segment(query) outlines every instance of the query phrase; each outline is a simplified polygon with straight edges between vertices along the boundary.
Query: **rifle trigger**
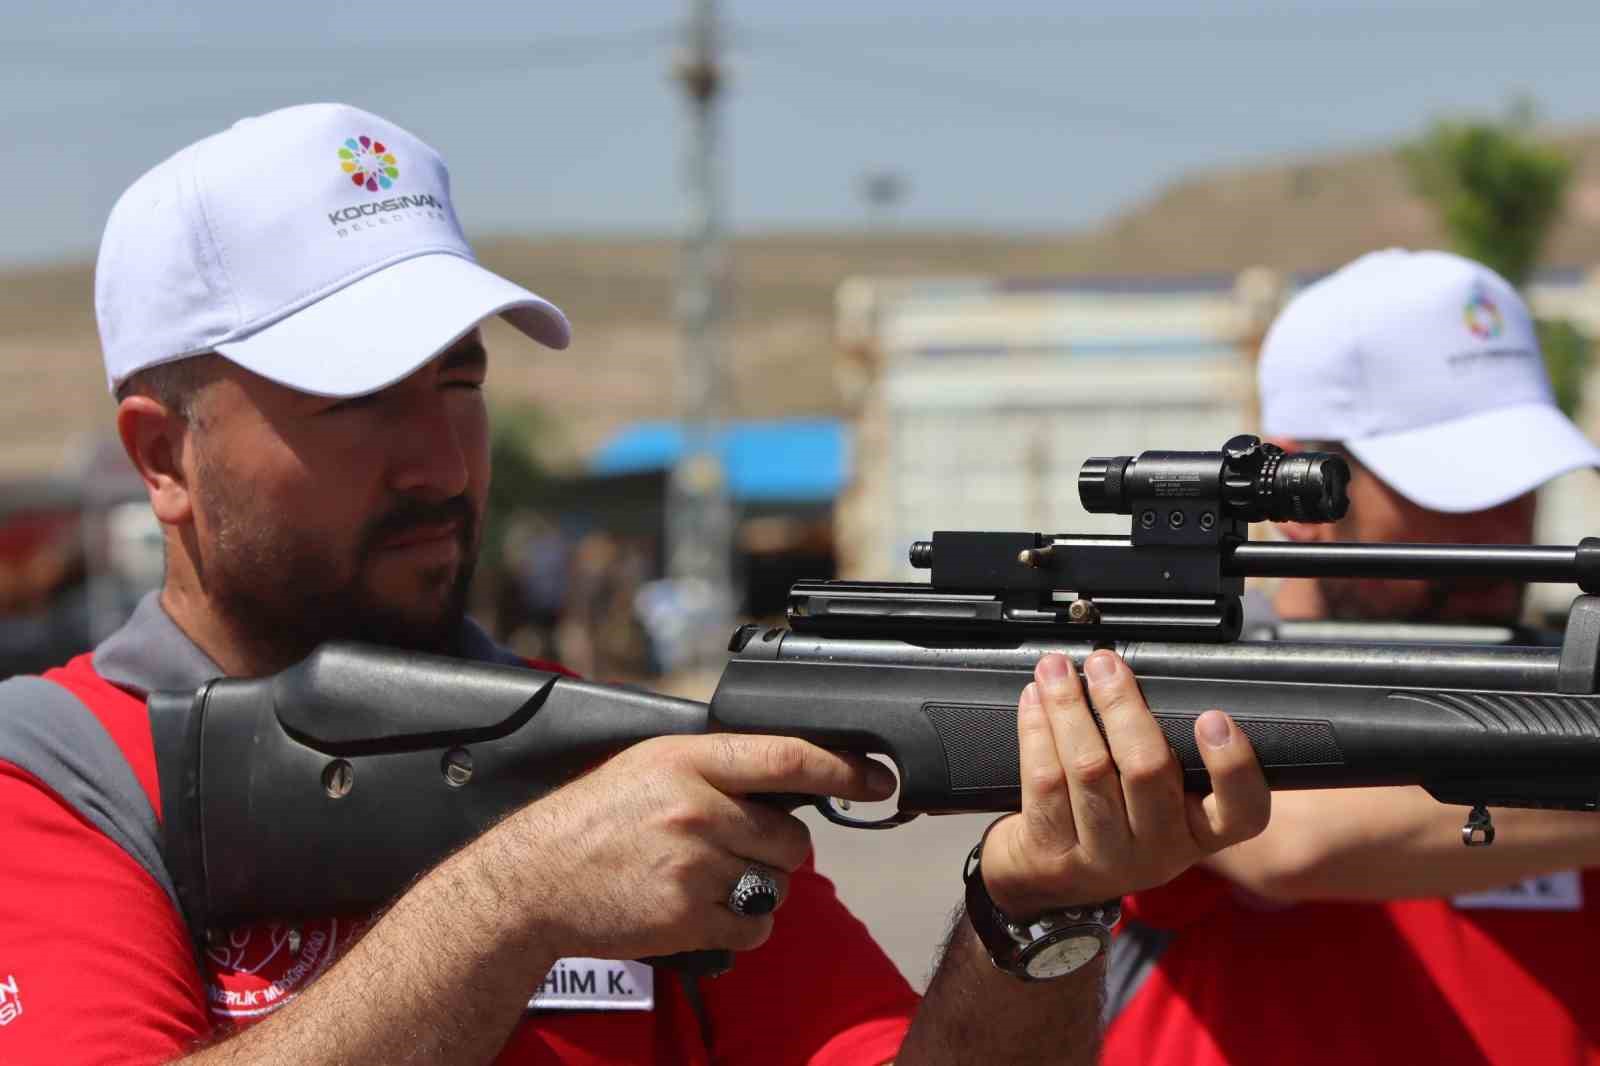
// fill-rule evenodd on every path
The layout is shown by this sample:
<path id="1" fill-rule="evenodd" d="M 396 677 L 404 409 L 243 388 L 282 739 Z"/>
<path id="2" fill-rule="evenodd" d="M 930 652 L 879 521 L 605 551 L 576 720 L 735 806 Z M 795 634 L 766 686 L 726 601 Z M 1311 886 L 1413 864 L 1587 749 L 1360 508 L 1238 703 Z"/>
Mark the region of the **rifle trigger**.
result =
<path id="1" fill-rule="evenodd" d="M 1484 804 L 1479 803 L 1472 808 L 1461 831 L 1464 845 L 1468 847 L 1488 846 L 1493 844 L 1495 837 L 1495 831 L 1489 811 Z"/>
<path id="2" fill-rule="evenodd" d="M 884 818 L 873 820 L 858 819 L 844 814 L 839 806 L 848 802 L 829 797 L 817 797 L 813 805 L 823 817 L 834 824 L 847 828 L 880 830 L 894 828 L 918 817 L 920 812 L 912 812 L 898 811 Z"/>

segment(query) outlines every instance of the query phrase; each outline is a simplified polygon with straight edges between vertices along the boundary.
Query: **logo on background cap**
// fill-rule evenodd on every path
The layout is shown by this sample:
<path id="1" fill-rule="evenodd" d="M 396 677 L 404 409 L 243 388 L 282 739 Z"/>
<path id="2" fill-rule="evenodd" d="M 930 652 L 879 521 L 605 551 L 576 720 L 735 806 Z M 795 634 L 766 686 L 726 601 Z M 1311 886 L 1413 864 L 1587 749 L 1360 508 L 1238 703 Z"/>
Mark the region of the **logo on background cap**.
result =
<path id="1" fill-rule="evenodd" d="M 390 188 L 399 175 L 396 158 L 383 143 L 366 136 L 348 138 L 338 152 L 342 170 L 348 174 L 355 185 L 374 192 Z"/>
<path id="2" fill-rule="evenodd" d="M 1479 339 L 1488 340 L 1498 337 L 1503 330 L 1503 319 L 1499 310 L 1481 287 L 1475 287 L 1471 298 L 1464 308 L 1465 323 L 1470 332 Z"/>

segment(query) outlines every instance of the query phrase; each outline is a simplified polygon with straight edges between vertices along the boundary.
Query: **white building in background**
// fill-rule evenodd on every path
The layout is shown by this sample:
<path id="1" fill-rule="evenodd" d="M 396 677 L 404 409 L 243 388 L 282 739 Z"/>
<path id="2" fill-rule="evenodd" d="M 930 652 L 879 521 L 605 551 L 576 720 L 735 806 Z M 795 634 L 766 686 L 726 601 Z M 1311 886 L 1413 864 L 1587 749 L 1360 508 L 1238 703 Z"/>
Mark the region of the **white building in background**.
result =
<path id="1" fill-rule="evenodd" d="M 1081 461 L 1091 456 L 1134 454 L 1146 449 L 1210 450 L 1234 434 L 1257 429 L 1253 361 L 1262 336 L 1285 299 L 1310 280 L 1258 269 L 1236 275 L 1088 280 L 972 279 L 850 279 L 837 290 L 840 389 L 856 428 L 852 476 L 836 510 L 840 578 L 889 580 L 926 579 L 906 562 L 907 546 L 941 528 L 1060 532 L 1127 531 L 1127 518 L 1083 512 L 1075 481 Z M 1567 544 L 1600 531 L 1600 478 L 1583 471 L 1556 481 L 1543 495 L 1539 540 Z M 1536 314 L 1570 318 L 1593 338 L 1600 338 L 1600 272 L 1558 271 L 1543 276 L 1529 290 Z M 1540 609 L 1563 608 L 1575 590 L 1554 585 L 1537 594 Z M 1594 436 L 1600 385 L 1591 386 L 1580 422 Z"/>

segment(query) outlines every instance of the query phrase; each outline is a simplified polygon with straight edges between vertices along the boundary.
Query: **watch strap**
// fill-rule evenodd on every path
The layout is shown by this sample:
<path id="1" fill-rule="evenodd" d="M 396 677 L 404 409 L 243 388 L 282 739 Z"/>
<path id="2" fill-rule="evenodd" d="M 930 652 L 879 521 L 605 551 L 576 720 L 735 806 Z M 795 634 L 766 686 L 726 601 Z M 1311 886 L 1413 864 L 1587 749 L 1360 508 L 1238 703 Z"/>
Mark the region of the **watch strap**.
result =
<path id="1" fill-rule="evenodd" d="M 1006 915 L 992 900 L 982 876 L 981 854 L 989 832 L 997 822 L 991 825 L 968 855 L 963 871 L 966 910 L 969 921 L 995 966 L 1003 972 L 1025 981 L 1042 979 L 1027 971 L 1026 964 L 1032 949 L 1067 932 L 1097 937 L 1102 952 L 1109 946 L 1110 933 L 1121 917 L 1121 898 L 1053 909 L 1026 920 Z"/>

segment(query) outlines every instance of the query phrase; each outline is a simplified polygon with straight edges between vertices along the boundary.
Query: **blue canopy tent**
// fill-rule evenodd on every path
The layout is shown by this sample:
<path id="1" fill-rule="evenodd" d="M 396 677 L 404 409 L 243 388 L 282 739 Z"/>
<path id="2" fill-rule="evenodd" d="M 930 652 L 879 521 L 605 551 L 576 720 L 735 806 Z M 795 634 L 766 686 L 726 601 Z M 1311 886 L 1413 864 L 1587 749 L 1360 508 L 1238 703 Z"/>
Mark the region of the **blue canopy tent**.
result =
<path id="1" fill-rule="evenodd" d="M 830 505 L 845 485 L 849 467 L 849 440 L 844 424 L 832 419 L 790 419 L 727 423 L 717 436 L 715 447 L 726 474 L 731 498 L 737 505 Z M 589 470 L 596 475 L 617 475 L 670 470 L 683 454 L 684 434 L 680 424 L 669 422 L 647 422 L 625 428 L 600 448 L 591 461 Z"/>
<path id="2" fill-rule="evenodd" d="M 849 435 L 845 425 L 834 419 L 786 419 L 727 423 L 716 437 L 716 445 L 742 534 L 735 544 L 736 564 L 743 590 L 743 612 L 758 616 L 781 613 L 794 579 L 833 576 L 832 509 L 850 474 Z M 684 452 L 684 434 L 679 423 L 647 421 L 622 429 L 594 454 L 582 486 L 571 486 L 567 499 L 570 511 L 603 528 L 649 530 L 658 540 L 662 536 L 669 474 Z M 758 528 L 764 536 L 748 535 Z"/>

